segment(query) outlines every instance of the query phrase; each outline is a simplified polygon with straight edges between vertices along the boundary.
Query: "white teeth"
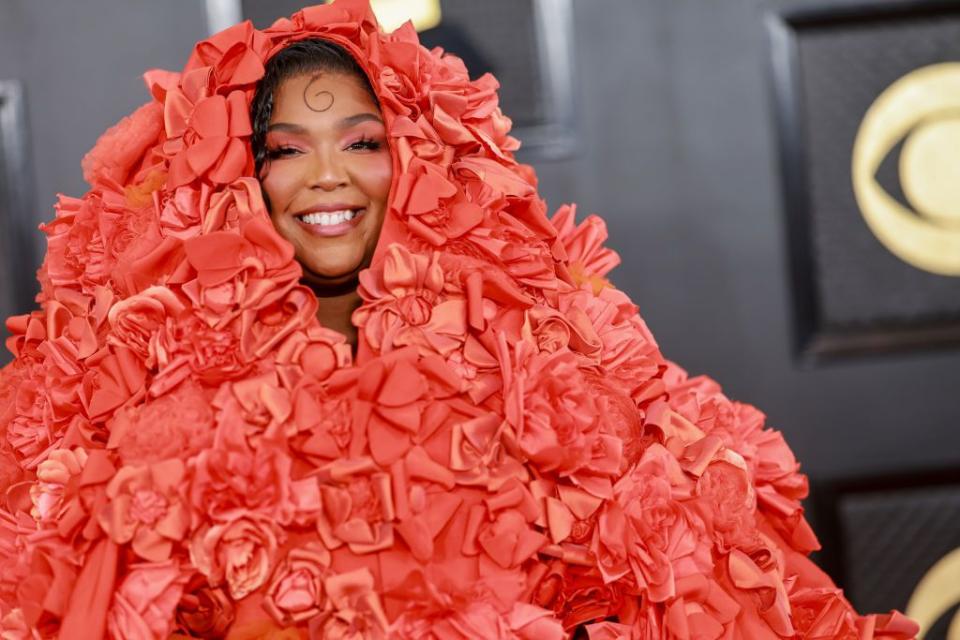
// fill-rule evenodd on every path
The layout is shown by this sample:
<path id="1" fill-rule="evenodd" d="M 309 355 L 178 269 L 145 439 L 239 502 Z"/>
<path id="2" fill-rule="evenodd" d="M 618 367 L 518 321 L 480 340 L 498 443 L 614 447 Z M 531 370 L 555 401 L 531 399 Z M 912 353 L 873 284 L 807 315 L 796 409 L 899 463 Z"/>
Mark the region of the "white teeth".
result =
<path id="1" fill-rule="evenodd" d="M 357 213 L 352 210 L 339 211 L 320 214 L 321 213 L 312 213 L 301 216 L 300 218 L 304 223 L 323 226 L 327 226 L 341 224 L 354 218 Z"/>

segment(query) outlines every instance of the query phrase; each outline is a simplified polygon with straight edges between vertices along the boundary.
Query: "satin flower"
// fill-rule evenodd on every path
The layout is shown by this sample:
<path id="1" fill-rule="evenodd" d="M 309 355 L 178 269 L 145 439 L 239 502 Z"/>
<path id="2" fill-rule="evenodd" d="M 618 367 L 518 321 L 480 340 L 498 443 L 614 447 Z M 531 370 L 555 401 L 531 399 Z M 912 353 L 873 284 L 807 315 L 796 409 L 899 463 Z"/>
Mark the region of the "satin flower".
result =
<path id="1" fill-rule="evenodd" d="M 239 511 L 230 514 L 226 521 L 204 526 L 195 532 L 190 542 L 190 557 L 193 564 L 205 575 L 214 587 L 225 583 L 231 598 L 239 600 L 260 588 L 269 578 L 275 566 L 279 540 L 275 524 L 265 516 Z"/>
<path id="2" fill-rule="evenodd" d="M 159 563 L 169 558 L 173 543 L 181 540 L 186 535 L 189 525 L 189 513 L 180 492 L 185 470 L 184 463 L 177 458 L 140 467 L 121 467 L 106 487 L 107 505 L 97 514 L 100 525 L 113 541 L 119 544 L 131 543 L 133 550 L 143 559 Z"/>

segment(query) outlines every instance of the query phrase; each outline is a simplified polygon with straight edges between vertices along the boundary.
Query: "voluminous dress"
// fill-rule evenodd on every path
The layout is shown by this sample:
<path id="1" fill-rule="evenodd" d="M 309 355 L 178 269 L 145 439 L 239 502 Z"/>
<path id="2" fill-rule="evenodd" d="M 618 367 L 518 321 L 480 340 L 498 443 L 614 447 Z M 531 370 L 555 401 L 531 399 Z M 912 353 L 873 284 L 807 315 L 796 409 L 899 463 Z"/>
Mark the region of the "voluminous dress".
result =
<path id="1" fill-rule="evenodd" d="M 841 638 L 865 640 L 914 637 L 916 626 L 897 613 L 861 617 L 807 555 L 818 546 L 800 507 L 808 484 L 780 433 L 767 427 L 759 410 L 727 398 L 711 378 L 690 376 L 663 356 L 630 298 L 605 278 L 619 258 L 606 246 L 605 222 L 594 214 L 576 222 L 574 205 L 548 213 L 531 168 L 515 161 L 509 120 L 498 109 L 496 80 L 488 74 L 471 81 L 459 58 L 421 47 L 410 24 L 386 35 L 363 0 L 341 0 L 299 12 L 261 31 L 243 22 L 198 44 L 182 72 L 148 71 L 149 101 L 108 131 L 82 162 L 90 190 L 80 198 L 61 196 L 54 219 L 42 227 L 48 242 L 36 311 L 7 320 L 13 359 L 0 380 L 0 638 L 245 638 L 558 639 L 585 631 L 592 640 Z M 269 219 L 251 157 L 250 102 L 267 60 L 286 44 L 305 38 L 324 38 L 347 48 L 367 74 L 381 105 L 394 165 L 389 208 L 372 266 L 360 275 L 359 345 L 355 358 L 343 336 L 318 324 L 316 296 L 300 282 L 301 268 Z"/>

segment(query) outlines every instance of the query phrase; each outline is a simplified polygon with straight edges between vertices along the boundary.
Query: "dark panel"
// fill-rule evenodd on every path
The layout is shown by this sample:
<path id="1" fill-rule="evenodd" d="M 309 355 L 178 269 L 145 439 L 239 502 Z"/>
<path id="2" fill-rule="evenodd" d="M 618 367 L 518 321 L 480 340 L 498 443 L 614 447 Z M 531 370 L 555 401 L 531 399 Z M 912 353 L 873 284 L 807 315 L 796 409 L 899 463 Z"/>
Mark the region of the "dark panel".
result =
<path id="1" fill-rule="evenodd" d="M 825 567 L 844 588 L 847 596 L 858 610 L 880 612 L 892 609 L 906 610 L 921 581 L 941 559 L 960 547 L 960 471 L 954 469 L 938 473 L 927 471 L 920 474 L 870 478 L 822 485 L 814 489 L 821 518 L 821 533 L 829 538 L 830 545 L 822 554 Z M 926 640 L 943 640 L 957 601 L 937 619 Z M 951 569 L 956 573 L 954 596 L 960 595 L 960 564 Z"/>
<path id="2" fill-rule="evenodd" d="M 960 277 L 939 274 L 913 266 L 890 251 L 868 227 L 854 194 L 851 161 L 855 140 L 868 109 L 896 81 L 921 68 L 938 63 L 960 61 L 960 7 L 954 2 L 888 2 L 787 13 L 772 25 L 786 201 L 791 218 L 789 229 L 800 347 L 815 356 L 860 353 L 960 343 Z M 888 153 L 875 176 L 882 189 L 909 210 L 897 170 L 901 146 L 897 145 Z M 950 225 L 943 233 L 957 234 Z M 918 112 L 917 125 L 925 121 Z M 913 212 L 919 221 L 924 214 Z"/>

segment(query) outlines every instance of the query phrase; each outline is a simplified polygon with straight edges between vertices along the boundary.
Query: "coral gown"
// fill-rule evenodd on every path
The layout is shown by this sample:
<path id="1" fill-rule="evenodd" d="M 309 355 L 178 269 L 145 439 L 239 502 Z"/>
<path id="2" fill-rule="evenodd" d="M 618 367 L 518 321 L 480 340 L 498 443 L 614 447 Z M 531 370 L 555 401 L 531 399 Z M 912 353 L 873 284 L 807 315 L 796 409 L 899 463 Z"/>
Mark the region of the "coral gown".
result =
<path id="1" fill-rule="evenodd" d="M 82 163 L 90 189 L 82 198 L 62 197 L 49 224 L 37 311 L 8 319 L 14 360 L 0 378 L 0 638 L 260 638 L 558 639 L 585 632 L 592 639 L 911 638 L 917 627 L 898 613 L 861 617 L 806 556 L 818 544 L 802 514 L 807 482 L 779 432 L 767 428 L 759 410 L 726 398 L 712 379 L 689 376 L 663 357 L 632 301 L 605 278 L 619 258 L 607 247 L 604 222 L 592 215 L 577 223 L 573 205 L 548 215 L 532 169 L 515 161 L 509 121 L 497 107 L 497 82 L 490 74 L 471 81 L 460 59 L 421 47 L 410 24 L 384 35 L 363 0 L 341 0 L 299 12 L 261 32 L 245 22 L 199 43 L 182 72 L 151 71 L 144 76 L 152 99 L 105 134 Z M 250 102 L 267 59 L 286 44 L 313 36 L 345 46 L 368 75 L 382 106 L 394 167 L 389 208 L 372 266 L 360 276 L 359 347 L 355 359 L 343 336 L 318 325 L 315 296 L 299 282 L 301 269 L 267 215 L 250 151 Z"/>

